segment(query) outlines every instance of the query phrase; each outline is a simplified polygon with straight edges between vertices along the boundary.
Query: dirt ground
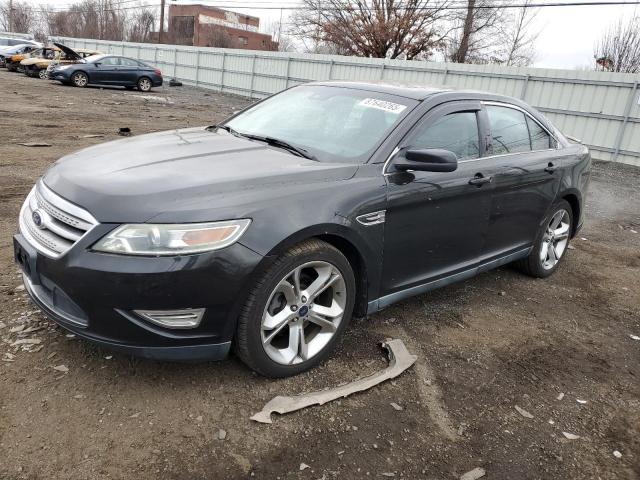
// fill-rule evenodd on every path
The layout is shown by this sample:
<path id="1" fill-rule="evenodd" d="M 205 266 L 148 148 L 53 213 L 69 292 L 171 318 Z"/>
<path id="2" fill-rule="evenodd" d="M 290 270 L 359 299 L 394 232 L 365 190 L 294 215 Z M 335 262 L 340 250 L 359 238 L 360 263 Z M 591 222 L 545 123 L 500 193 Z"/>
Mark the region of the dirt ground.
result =
<path id="1" fill-rule="evenodd" d="M 334 356 L 315 370 L 291 379 L 271 380 L 255 376 L 235 358 L 208 364 L 169 364 L 135 359 L 103 350 L 68 335 L 43 316 L 27 299 L 12 259 L 12 238 L 20 205 L 37 178 L 57 157 L 117 136 L 118 127 L 130 127 L 135 134 L 179 127 L 216 123 L 248 100 L 189 87 L 160 89 L 146 96 L 117 89 L 76 89 L 0 70 L 0 455 L 0 479 L 229 479 L 253 477 L 270 479 L 395 478 L 455 479 L 477 466 L 486 469 L 486 479 L 640 479 L 640 340 L 640 331 L 640 169 L 610 164 L 595 164 L 584 226 L 558 273 L 547 280 L 532 280 L 507 267 L 401 303 L 369 318 L 354 320 Z M 334 386 L 386 367 L 378 342 L 386 337 L 400 337 L 419 358 L 417 364 L 395 380 L 343 400 L 283 416 L 274 415 L 273 425 L 256 424 L 248 419 L 276 394 L 296 394 Z M 24 147 L 20 142 L 47 142 L 51 147 Z M 41 343 L 11 345 L 19 339 L 38 339 Z M 531 414 L 532 419 L 519 414 L 516 406 Z M 571 441 L 562 432 L 580 436 Z"/>

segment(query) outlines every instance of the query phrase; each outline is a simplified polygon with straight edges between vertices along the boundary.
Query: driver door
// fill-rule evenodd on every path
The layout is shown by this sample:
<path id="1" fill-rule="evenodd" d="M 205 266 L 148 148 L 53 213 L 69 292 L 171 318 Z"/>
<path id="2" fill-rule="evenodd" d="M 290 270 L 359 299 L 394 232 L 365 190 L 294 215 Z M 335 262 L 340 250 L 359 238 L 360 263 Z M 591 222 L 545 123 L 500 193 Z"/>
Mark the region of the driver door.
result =
<path id="1" fill-rule="evenodd" d="M 416 125 L 399 145 L 400 150 L 396 156 L 409 149 L 444 149 L 454 152 L 458 158 L 458 169 L 452 172 L 394 171 L 393 158 L 387 168 L 387 204 L 383 264 L 382 297 L 394 301 L 403 296 L 428 290 L 428 284 L 438 287 L 438 281 L 452 276 L 471 276 L 470 270 L 477 266 L 485 242 L 490 214 L 492 187 L 488 173 L 483 171 L 482 153 L 486 148 L 482 106 L 478 101 L 449 102 L 428 112 Z"/>
<path id="2" fill-rule="evenodd" d="M 111 84 L 115 82 L 119 73 L 118 69 L 120 68 L 120 59 L 117 57 L 105 57 L 95 64 L 95 70 L 91 74 L 91 83 Z"/>

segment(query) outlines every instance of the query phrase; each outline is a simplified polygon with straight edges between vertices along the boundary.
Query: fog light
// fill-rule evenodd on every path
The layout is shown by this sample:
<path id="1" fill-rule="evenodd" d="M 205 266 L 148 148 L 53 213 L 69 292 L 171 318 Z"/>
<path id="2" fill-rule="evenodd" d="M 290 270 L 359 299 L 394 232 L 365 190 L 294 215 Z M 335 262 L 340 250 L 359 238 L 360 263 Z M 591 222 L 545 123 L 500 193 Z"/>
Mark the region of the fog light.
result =
<path id="1" fill-rule="evenodd" d="M 204 307 L 199 309 L 165 310 L 133 310 L 137 315 L 153 323 L 166 328 L 181 329 L 195 328 L 199 325 L 205 311 Z"/>

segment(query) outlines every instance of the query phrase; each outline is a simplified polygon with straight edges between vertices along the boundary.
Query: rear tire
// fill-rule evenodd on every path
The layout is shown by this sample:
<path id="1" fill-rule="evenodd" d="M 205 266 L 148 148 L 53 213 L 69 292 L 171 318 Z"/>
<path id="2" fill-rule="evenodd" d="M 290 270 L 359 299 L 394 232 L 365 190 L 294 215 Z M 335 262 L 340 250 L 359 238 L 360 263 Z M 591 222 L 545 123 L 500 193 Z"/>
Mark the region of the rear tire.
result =
<path id="1" fill-rule="evenodd" d="M 329 355 L 339 340 L 351 317 L 354 305 L 356 287 L 353 271 L 346 257 L 332 245 L 316 239 L 311 239 L 295 246 L 277 258 L 258 279 L 251 289 L 239 317 L 235 341 L 235 353 L 248 367 L 261 374 L 270 377 L 285 377 L 298 374 L 317 365 Z"/>
<path id="2" fill-rule="evenodd" d="M 77 72 L 73 74 L 71 78 L 71 82 L 75 87 L 82 88 L 86 87 L 88 84 L 88 76 L 83 72 Z"/>
<path id="3" fill-rule="evenodd" d="M 148 92 L 152 89 L 152 84 L 151 80 L 147 77 L 142 77 L 138 80 L 137 85 L 138 89 L 142 92 Z"/>
<path id="4" fill-rule="evenodd" d="M 515 266 L 523 273 L 536 278 L 547 278 L 555 272 L 566 254 L 573 229 L 573 212 L 569 203 L 563 199 L 553 205 L 541 226 L 530 254 L 524 259 L 515 262 Z"/>

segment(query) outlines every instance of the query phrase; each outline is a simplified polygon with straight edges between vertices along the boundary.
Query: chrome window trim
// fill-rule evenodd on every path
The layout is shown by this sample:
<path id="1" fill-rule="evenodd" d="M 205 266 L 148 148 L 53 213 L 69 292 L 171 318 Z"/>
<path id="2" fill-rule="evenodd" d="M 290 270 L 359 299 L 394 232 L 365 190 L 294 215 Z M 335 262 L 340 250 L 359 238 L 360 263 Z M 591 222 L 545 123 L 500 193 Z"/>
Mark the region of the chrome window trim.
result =
<path id="1" fill-rule="evenodd" d="M 503 102 L 495 101 L 481 101 L 482 106 L 496 106 L 500 107 L 509 108 L 522 112 L 524 114 L 540 126 L 549 136 L 555 140 L 557 147 L 552 149 L 552 148 L 540 150 L 531 150 L 528 152 L 518 152 L 514 153 L 502 154 L 500 155 L 511 155 L 519 153 L 529 153 L 538 151 L 555 150 L 560 149 L 561 142 L 559 140 L 549 129 L 542 124 L 526 110 L 516 105 Z M 481 158 L 487 158 L 486 156 Z"/>
<path id="2" fill-rule="evenodd" d="M 518 155 L 545 152 L 550 152 L 560 150 L 563 148 L 559 139 L 526 110 L 516 105 L 497 101 L 486 101 L 478 100 L 482 106 L 496 106 L 514 109 L 521 112 L 530 118 L 544 130 L 550 137 L 554 139 L 556 143 L 556 147 L 552 148 L 502 154 L 481 156 L 477 158 L 457 161 L 459 163 L 467 163 L 493 159 L 513 155 Z M 388 172 L 387 173 L 387 168 L 393 158 L 400 150 L 399 146 L 396 146 L 384 163 L 382 171 L 384 177 L 393 174 Z"/>

